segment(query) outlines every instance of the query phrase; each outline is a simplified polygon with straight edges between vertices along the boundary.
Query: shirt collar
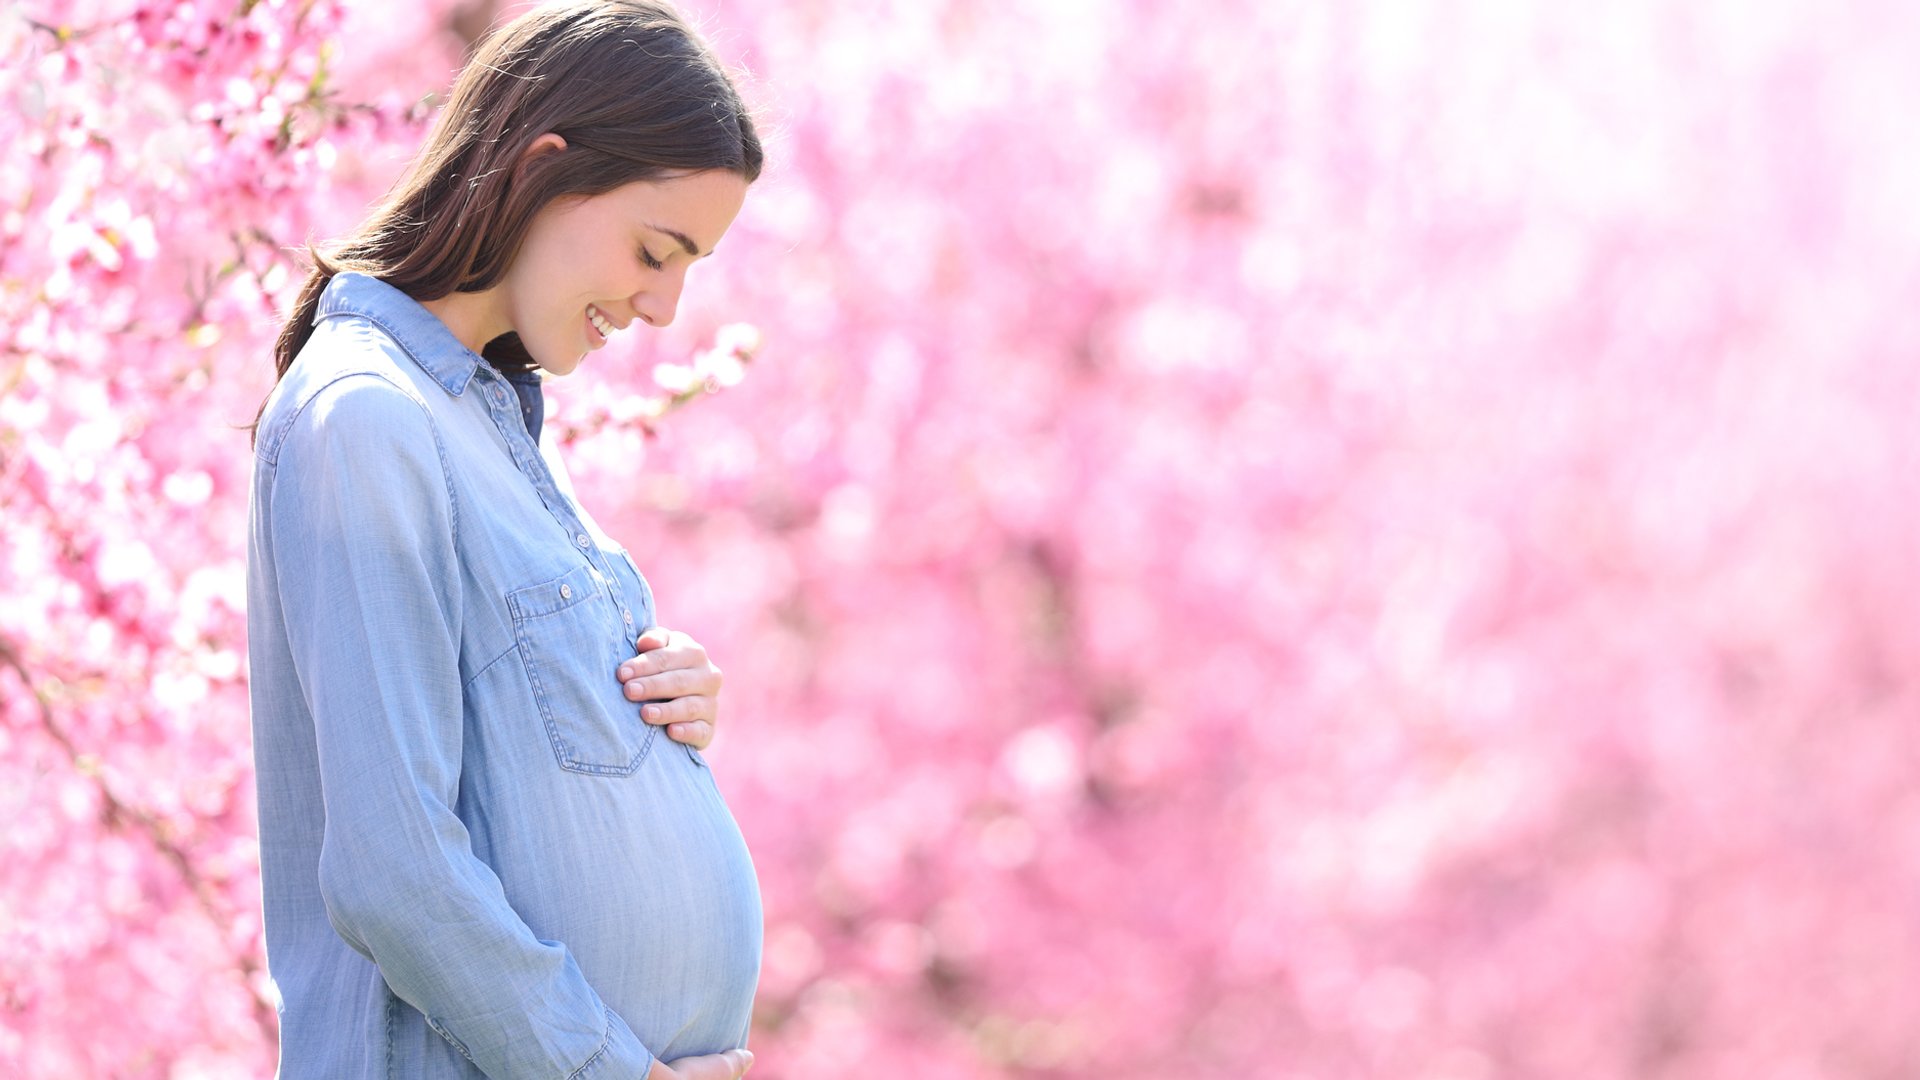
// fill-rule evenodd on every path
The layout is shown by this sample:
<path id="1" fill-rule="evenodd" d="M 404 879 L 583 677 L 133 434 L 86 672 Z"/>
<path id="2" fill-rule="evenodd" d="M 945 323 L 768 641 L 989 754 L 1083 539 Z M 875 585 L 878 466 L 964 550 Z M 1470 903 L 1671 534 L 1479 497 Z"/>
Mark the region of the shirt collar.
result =
<path id="1" fill-rule="evenodd" d="M 442 321 L 409 296 L 386 282 L 365 274 L 348 271 L 335 274 L 322 292 L 315 321 L 334 315 L 349 314 L 370 319 L 395 339 L 415 362 L 451 394 L 461 395 L 483 358 L 462 344 Z"/>

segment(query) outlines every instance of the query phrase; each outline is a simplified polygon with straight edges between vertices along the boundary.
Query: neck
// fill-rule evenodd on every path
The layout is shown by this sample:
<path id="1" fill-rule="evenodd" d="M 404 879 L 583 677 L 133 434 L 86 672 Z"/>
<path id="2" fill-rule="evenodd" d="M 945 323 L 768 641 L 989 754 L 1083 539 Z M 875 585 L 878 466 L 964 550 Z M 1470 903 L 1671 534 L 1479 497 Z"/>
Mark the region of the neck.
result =
<path id="1" fill-rule="evenodd" d="M 487 342 L 512 329 L 497 312 L 493 289 L 480 292 L 454 292 L 437 299 L 420 302 L 421 306 L 439 318 L 460 342 L 476 354 L 480 353 Z"/>

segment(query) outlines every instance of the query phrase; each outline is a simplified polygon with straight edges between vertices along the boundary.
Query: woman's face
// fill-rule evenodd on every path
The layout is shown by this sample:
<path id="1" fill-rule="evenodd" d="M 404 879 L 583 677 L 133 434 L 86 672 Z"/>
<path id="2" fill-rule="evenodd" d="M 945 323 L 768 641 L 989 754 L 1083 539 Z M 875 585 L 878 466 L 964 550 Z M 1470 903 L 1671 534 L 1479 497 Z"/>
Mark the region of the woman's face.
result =
<path id="1" fill-rule="evenodd" d="M 557 376 L 571 372 L 585 355 L 636 320 L 661 328 L 672 321 L 689 266 L 712 252 L 741 209 L 748 186 L 743 176 L 723 170 L 709 170 L 662 180 L 633 182 L 601 195 L 556 200 L 535 214 L 521 249 L 497 290 L 507 321 L 539 367 Z"/>

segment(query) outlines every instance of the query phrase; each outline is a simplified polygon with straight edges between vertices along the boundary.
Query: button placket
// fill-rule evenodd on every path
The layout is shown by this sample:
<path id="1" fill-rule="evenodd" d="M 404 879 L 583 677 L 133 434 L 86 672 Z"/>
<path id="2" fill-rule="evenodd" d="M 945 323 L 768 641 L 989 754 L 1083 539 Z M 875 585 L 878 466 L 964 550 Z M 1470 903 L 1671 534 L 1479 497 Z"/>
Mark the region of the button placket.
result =
<path id="1" fill-rule="evenodd" d="M 510 403 L 509 388 L 483 374 L 481 378 L 489 380 L 483 396 L 500 408 L 489 410 L 507 438 L 512 458 L 519 469 L 533 484 L 541 500 L 571 534 L 575 545 L 586 557 L 599 589 L 611 600 L 620 606 L 623 623 L 631 634 L 637 623 L 631 608 L 624 603 L 617 580 L 602 573 L 600 562 L 604 556 L 596 551 L 592 535 L 581 527 L 568 506 L 569 501 L 556 489 L 544 461 L 539 454 L 524 449 L 512 436 L 514 427 L 519 427 L 524 433 L 524 424 L 506 424 L 502 418 L 507 415 Z M 562 601 L 572 601 L 573 587 L 563 583 L 559 591 Z M 520 419 L 516 410 L 512 415 L 516 420 Z"/>
<path id="2" fill-rule="evenodd" d="M 483 395 L 499 408 L 489 410 L 506 437 L 514 463 L 534 486 L 541 500 L 573 537 L 574 544 L 586 557 L 599 589 L 616 603 L 621 603 L 616 581 L 602 573 L 592 536 L 580 526 L 567 506 L 568 502 L 555 487 L 544 461 L 537 453 L 526 451 L 512 436 L 514 427 L 519 427 L 524 434 L 524 422 L 517 425 L 505 423 L 502 418 L 508 412 L 510 388 L 499 384 L 483 373 L 480 377 L 489 381 Z M 631 610 L 622 604 L 621 611 L 624 624 L 631 630 L 636 624 Z M 562 601 L 570 601 L 574 598 L 571 585 L 563 583 L 559 590 Z M 520 420 L 517 411 L 511 415 Z"/>

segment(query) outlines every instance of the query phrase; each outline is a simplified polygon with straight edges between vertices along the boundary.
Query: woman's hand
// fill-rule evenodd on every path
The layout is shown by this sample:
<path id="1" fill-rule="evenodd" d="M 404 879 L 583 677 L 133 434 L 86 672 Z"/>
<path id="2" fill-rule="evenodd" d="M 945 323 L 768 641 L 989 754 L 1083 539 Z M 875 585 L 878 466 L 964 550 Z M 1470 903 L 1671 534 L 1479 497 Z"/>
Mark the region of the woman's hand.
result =
<path id="1" fill-rule="evenodd" d="M 718 1054 L 683 1057 L 668 1064 L 656 1059 L 645 1080 L 737 1080 L 753 1064 L 753 1054 L 745 1049 L 734 1049 Z"/>
<path id="2" fill-rule="evenodd" d="M 665 726 L 669 738 L 703 750 L 712 742 L 717 718 L 717 697 L 722 684 L 722 671 L 710 661 L 703 646 L 684 633 L 656 626 L 647 630 L 636 642 L 637 655 L 621 664 L 617 675 L 624 684 L 625 696 L 631 701 L 645 703 L 640 713 L 646 722 Z"/>

